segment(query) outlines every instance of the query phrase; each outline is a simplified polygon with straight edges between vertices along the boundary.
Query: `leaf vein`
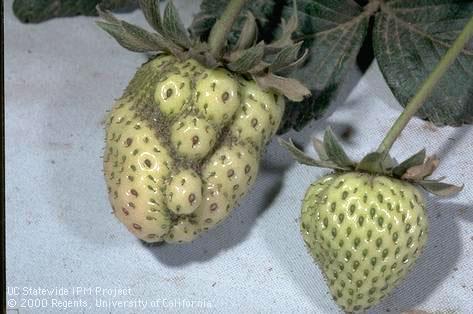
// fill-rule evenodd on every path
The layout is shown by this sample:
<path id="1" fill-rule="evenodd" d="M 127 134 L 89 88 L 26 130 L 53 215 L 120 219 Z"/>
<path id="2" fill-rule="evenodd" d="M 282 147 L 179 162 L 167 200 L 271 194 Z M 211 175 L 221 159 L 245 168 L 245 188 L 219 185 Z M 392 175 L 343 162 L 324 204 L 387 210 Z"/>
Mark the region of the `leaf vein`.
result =
<path id="1" fill-rule="evenodd" d="M 328 34 L 337 31 L 341 28 L 349 28 L 358 23 L 366 16 L 362 14 L 346 22 L 337 25 L 336 27 L 332 28 L 322 31 L 309 34 L 302 36 L 302 39 L 306 39 L 311 38 L 318 37 L 321 35 Z"/>
<path id="2" fill-rule="evenodd" d="M 426 5 L 418 7 L 411 7 L 405 8 L 407 7 L 401 8 L 391 8 L 395 11 L 403 13 L 405 12 L 409 12 L 427 9 L 442 10 L 444 9 L 441 7 L 447 6 L 447 7 L 452 5 L 453 4 L 448 2 L 446 3 L 436 4 Z"/>
<path id="3" fill-rule="evenodd" d="M 407 29 L 431 40 L 432 41 L 437 43 L 447 48 L 450 48 L 451 44 L 438 39 L 431 35 L 421 30 L 409 23 L 405 21 L 394 13 L 390 8 L 383 4 L 382 3 L 381 7 L 384 13 L 390 16 L 397 21 L 396 25 L 400 24 L 399 25 Z M 470 51 L 464 48 L 461 53 L 468 55 L 472 55 L 473 57 L 473 51 Z"/>
<path id="4" fill-rule="evenodd" d="M 401 42 L 400 34 L 398 26 L 398 24 L 394 18 L 393 21 L 394 19 L 395 32 L 398 44 L 401 57 L 401 63 L 405 65 L 403 66 L 406 67 L 405 58 L 403 57 L 407 54 L 404 53 L 404 49 Z M 415 75 L 408 69 L 408 71 L 406 71 L 413 81 L 417 83 L 417 79 Z"/>
<path id="5" fill-rule="evenodd" d="M 321 7 L 322 9 L 326 9 L 326 11 L 329 11 L 341 16 L 343 16 L 351 19 L 353 17 L 342 13 L 341 12 L 334 9 L 317 1 L 310 1 L 311 4 Z M 303 2 L 310 2 L 306 0 L 305 0 L 300 1 Z"/>
<path id="6" fill-rule="evenodd" d="M 311 20 L 315 20 L 317 19 L 322 21 L 326 21 L 330 23 L 330 24 L 339 25 L 338 23 L 330 19 L 325 18 L 318 16 L 311 15 L 305 12 L 298 11 L 299 18 L 301 18 L 301 16 L 305 16 L 309 19 Z"/>
<path id="7" fill-rule="evenodd" d="M 347 44 L 352 44 L 352 41 L 360 25 L 358 22 L 356 28 L 350 28 L 349 31 L 344 31 L 343 35 L 341 35 L 335 44 L 329 52 L 324 58 L 324 61 L 320 63 L 320 67 L 316 69 L 319 70 L 324 66 L 326 65 L 325 62 L 328 56 L 329 57 L 333 57 L 332 53 L 341 40 L 342 38 L 346 38 L 342 47 L 341 51 L 336 59 L 336 64 L 339 65 L 345 54 L 345 51 Z M 333 66 L 330 71 L 328 76 L 327 74 L 327 78 L 324 82 L 323 86 L 327 86 L 326 85 L 333 77 L 333 75 L 336 71 L 337 66 Z"/>

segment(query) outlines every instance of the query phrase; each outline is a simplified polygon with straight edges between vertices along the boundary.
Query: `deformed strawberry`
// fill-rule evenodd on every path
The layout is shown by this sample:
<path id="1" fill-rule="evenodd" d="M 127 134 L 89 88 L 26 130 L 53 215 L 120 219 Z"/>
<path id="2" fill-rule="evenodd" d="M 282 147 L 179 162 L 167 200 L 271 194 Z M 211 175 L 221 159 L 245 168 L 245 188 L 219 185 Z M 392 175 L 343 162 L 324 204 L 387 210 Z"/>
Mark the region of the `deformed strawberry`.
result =
<path id="1" fill-rule="evenodd" d="M 152 33 L 117 19 L 107 12 L 98 11 L 104 20 L 97 23 L 123 46 L 134 51 L 150 51 L 159 53 L 140 67 L 123 94 L 117 101 L 107 118 L 104 169 L 110 200 L 116 216 L 137 237 L 147 242 L 190 242 L 203 231 L 207 230 L 226 218 L 255 181 L 263 148 L 277 131 L 284 113 L 284 95 L 294 100 L 300 100 L 310 92 L 294 79 L 288 79 L 288 86 L 280 85 L 285 79 L 274 75 L 271 69 L 292 67 L 301 61 L 297 56 L 301 45 L 290 42 L 277 48 L 265 49 L 265 44 L 239 46 L 236 51 L 229 50 L 219 58 L 212 55 L 207 44 L 190 38 L 179 20 L 171 1 L 166 8 L 162 19 L 159 13 L 158 1 L 139 1 L 146 17 L 157 33 Z M 247 24 L 247 30 L 255 27 Z M 253 18 L 246 23 L 255 23 Z M 272 58 L 272 63 L 263 58 Z"/>

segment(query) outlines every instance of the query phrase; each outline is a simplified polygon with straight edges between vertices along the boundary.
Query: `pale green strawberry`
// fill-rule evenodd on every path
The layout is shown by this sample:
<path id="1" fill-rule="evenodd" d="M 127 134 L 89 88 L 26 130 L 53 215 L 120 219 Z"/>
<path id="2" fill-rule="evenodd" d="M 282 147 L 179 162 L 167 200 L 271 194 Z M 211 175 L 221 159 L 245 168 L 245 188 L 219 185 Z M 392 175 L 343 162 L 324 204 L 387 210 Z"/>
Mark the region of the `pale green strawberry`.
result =
<path id="1" fill-rule="evenodd" d="M 303 237 L 310 251 L 323 271 L 334 299 L 344 310 L 349 312 L 366 309 L 377 303 L 396 286 L 415 262 L 425 244 L 427 237 L 428 224 L 425 212 L 423 198 L 418 189 L 408 183 L 392 178 L 353 172 L 342 174 L 336 174 L 321 178 L 308 189 L 303 203 L 301 223 Z"/>
<path id="2" fill-rule="evenodd" d="M 148 62 L 141 67 L 108 117 L 104 167 L 110 197 L 115 214 L 137 237 L 148 242 L 184 242 L 193 240 L 199 233 L 214 226 L 228 216 L 256 179 L 262 148 L 267 143 L 281 121 L 284 106 L 272 92 L 265 92 L 252 83 L 221 69 L 205 70 L 193 60 L 182 62 L 173 57 L 162 55 Z M 234 113 L 242 109 L 240 94 L 248 102 L 254 102 L 254 108 L 247 104 L 249 116 L 260 116 L 259 128 L 265 133 L 247 132 L 248 136 L 236 138 L 232 132 L 235 124 L 244 125 L 249 121 L 248 115 Z M 210 90 L 198 90 L 198 86 L 207 86 Z M 205 105 L 197 100 L 206 99 Z M 211 84 L 215 84 L 214 91 Z"/>
<path id="3" fill-rule="evenodd" d="M 239 140 L 251 142 L 256 148 L 261 147 L 262 143 L 266 142 L 276 133 L 284 111 L 284 104 L 280 103 L 273 95 L 269 94 L 258 93 L 259 89 L 255 82 L 242 82 L 243 86 L 242 91 L 242 105 L 236 113 L 237 117 L 231 128 L 232 135 Z"/>
<path id="4" fill-rule="evenodd" d="M 201 116 L 211 123 L 217 126 L 222 126 L 229 121 L 233 119 L 234 114 L 241 104 L 240 97 L 240 87 L 237 79 L 227 71 L 223 69 L 208 69 L 200 76 L 196 83 L 196 94 L 195 107 L 199 114 Z"/>
<path id="5" fill-rule="evenodd" d="M 168 117 L 172 117 L 182 112 L 185 107 L 189 102 L 191 94 L 191 82 L 189 76 L 183 76 L 180 72 L 176 72 L 162 78 L 157 85 L 155 90 L 154 97 L 155 102 L 160 104 L 160 109 L 163 114 Z"/>
<path id="6" fill-rule="evenodd" d="M 256 178 L 263 148 L 280 127 L 284 109 L 283 96 L 298 102 L 310 94 L 309 90 L 296 80 L 283 77 L 273 71 L 290 69 L 301 63 L 306 54 L 299 54 L 301 43 L 292 43 L 289 29 L 275 39 L 276 50 L 261 42 L 257 47 L 252 45 L 256 36 L 254 19 L 249 18 L 241 41 L 234 47 L 223 47 L 222 53 L 213 50 L 210 45 L 199 38 L 191 38 L 181 22 L 171 1 L 167 4 L 162 17 L 159 8 L 159 1 L 138 1 L 146 19 L 155 33 L 119 20 L 109 12 L 97 11 L 102 19 L 98 24 L 124 47 L 135 52 L 156 53 L 153 57 L 139 68 L 122 95 L 113 108 L 107 120 L 104 171 L 110 199 L 115 215 L 137 237 L 147 242 L 159 242 L 178 243 L 191 241 L 226 218 L 250 189 Z M 292 25 L 297 20 L 294 15 Z"/>
<path id="7" fill-rule="evenodd" d="M 423 197 L 418 187 L 437 195 L 446 196 L 460 191 L 461 187 L 425 178 L 432 174 L 438 164 L 436 157 L 426 157 L 424 149 L 398 164 L 387 154 L 379 152 L 369 153 L 358 163 L 352 161 L 338 142 L 329 127 L 325 133 L 323 141 L 313 139 L 314 148 L 319 156 L 318 160 L 306 155 L 291 142 L 280 141 L 293 155 L 296 160 L 303 164 L 336 170 L 335 172 L 318 179 L 307 190 L 302 204 L 301 215 L 301 230 L 303 238 L 310 252 L 322 271 L 335 301 L 346 312 L 365 310 L 378 303 L 404 278 L 420 254 L 427 241 L 428 224 Z"/>
<path id="8" fill-rule="evenodd" d="M 201 227 L 195 220 L 188 216 L 182 216 L 176 220 L 172 225 L 168 233 L 165 235 L 164 240 L 168 243 L 177 243 L 190 242 L 198 237 L 199 233 L 202 231 Z"/>
<path id="9" fill-rule="evenodd" d="M 187 116 L 175 121 L 171 127 L 171 135 L 170 137 L 171 143 L 178 154 L 189 159 L 201 159 L 207 155 L 217 142 L 217 136 L 214 127 L 208 123 L 205 119 L 194 116 Z"/>
<path id="10" fill-rule="evenodd" d="M 256 178 L 259 162 L 260 154 L 253 150 L 250 145 L 246 145 L 238 144 L 224 145 L 215 152 L 205 165 L 202 171 L 203 178 L 208 184 L 217 188 L 230 202 L 233 205 L 246 193 Z"/>
<path id="11" fill-rule="evenodd" d="M 171 175 L 166 183 L 166 189 L 165 193 L 166 197 L 166 202 L 168 209 L 172 211 L 174 214 L 179 215 L 191 214 L 193 212 L 199 207 L 202 200 L 202 180 L 196 172 L 190 169 L 186 169 Z"/>
<path id="12" fill-rule="evenodd" d="M 146 122 L 139 120 L 130 108 L 130 103 L 119 101 L 107 120 L 107 145 L 104 158 L 104 171 L 107 181 L 109 196 L 114 213 L 127 227 L 130 231 L 143 240 L 150 242 L 161 242 L 163 236 L 168 233 L 170 226 L 170 220 L 168 211 L 165 206 L 165 198 L 159 188 L 164 185 L 164 180 L 168 177 L 173 161 L 165 145 L 156 138 L 154 130 L 148 127 Z"/>
<path id="13" fill-rule="evenodd" d="M 232 209 L 232 202 L 224 195 L 223 191 L 216 186 L 211 184 L 207 184 L 204 188 L 203 197 L 201 204 L 195 212 L 195 219 L 199 224 L 203 230 L 207 230 L 227 217 L 230 213 Z"/>

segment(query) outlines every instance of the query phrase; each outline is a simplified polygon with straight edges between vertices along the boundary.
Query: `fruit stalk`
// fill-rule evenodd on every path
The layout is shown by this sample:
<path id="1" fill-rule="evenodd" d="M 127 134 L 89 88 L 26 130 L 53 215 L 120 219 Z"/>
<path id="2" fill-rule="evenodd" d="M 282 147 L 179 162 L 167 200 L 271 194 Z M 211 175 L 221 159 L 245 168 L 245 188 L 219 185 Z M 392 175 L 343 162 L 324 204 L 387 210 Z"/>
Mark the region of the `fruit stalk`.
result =
<path id="1" fill-rule="evenodd" d="M 401 133 L 411 118 L 420 108 L 431 93 L 437 83 L 448 69 L 450 65 L 454 62 L 456 58 L 461 52 L 466 44 L 473 35 L 473 16 L 472 16 L 452 46 L 442 58 L 433 71 L 424 82 L 416 94 L 411 100 L 388 132 L 376 151 L 382 154 L 387 155 L 394 142 Z"/>
<path id="2" fill-rule="evenodd" d="M 238 16 L 241 10 L 245 4 L 247 0 L 230 0 L 229 4 L 228 4 L 220 18 L 216 22 L 212 28 L 209 36 L 209 40 L 210 52 L 214 57 L 219 58 L 222 50 L 225 44 L 226 37 Z"/>

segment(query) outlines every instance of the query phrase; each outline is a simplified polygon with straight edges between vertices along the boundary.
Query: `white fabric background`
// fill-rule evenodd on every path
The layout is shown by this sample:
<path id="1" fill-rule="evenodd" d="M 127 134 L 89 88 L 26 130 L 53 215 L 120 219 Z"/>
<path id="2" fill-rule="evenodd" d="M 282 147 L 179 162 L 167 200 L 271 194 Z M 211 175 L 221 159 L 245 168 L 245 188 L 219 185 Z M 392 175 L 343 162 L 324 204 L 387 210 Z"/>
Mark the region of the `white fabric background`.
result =
<path id="1" fill-rule="evenodd" d="M 114 99 L 120 96 L 123 89 L 145 57 L 124 50 L 94 24 L 94 18 L 84 17 L 52 20 L 38 25 L 23 25 L 13 17 L 10 0 L 5 3 L 6 171 L 6 240 L 7 286 L 14 287 L 70 288 L 75 287 L 130 288 L 134 296 L 103 299 L 114 300 L 139 299 L 150 302 L 157 299 L 178 300 L 204 300 L 213 306 L 209 309 L 168 307 L 143 311 L 233 313 L 238 312 L 337 313 L 321 275 L 305 248 L 299 233 L 299 207 L 305 188 L 326 171 L 295 164 L 286 152 L 273 141 L 269 146 L 256 185 L 229 220 L 190 245 L 146 247 L 131 236 L 111 214 L 102 174 L 103 120 Z M 396 291 L 371 313 L 398 312 L 415 309 L 430 311 L 472 313 L 473 307 L 473 190 L 471 177 L 473 173 L 473 127 L 437 128 L 414 118 L 391 151 L 399 158 L 406 158 L 423 147 L 442 158 L 436 176 L 446 175 L 451 183 L 465 183 L 465 191 L 452 199 L 429 199 L 431 231 L 427 248 L 414 269 Z M 362 78 L 356 70 L 352 71 L 342 94 L 325 117 L 298 134 L 289 133 L 297 142 L 304 143 L 310 153 L 309 137 L 314 135 L 320 136 L 329 123 L 338 133 L 349 125 L 354 129 L 352 137 L 343 144 L 357 158 L 375 148 L 401 109 L 382 78 L 377 66 L 374 62 Z M 91 307 L 68 309 L 69 313 L 139 313 L 139 309 L 107 309 L 95 307 L 96 295 L 82 297 Z M 187 23 L 198 9 L 199 1 L 176 1 Z M 19 313 L 55 313 L 59 310 L 49 307 L 41 309 L 20 308 Z M 121 15 L 129 21 L 144 24 L 141 12 Z M 62 300 L 73 300 L 79 297 L 67 296 Z M 8 297 L 19 301 L 22 296 Z"/>

